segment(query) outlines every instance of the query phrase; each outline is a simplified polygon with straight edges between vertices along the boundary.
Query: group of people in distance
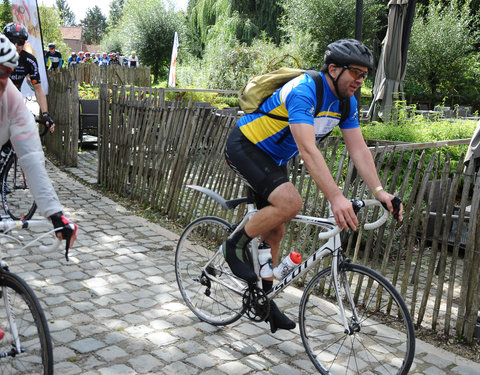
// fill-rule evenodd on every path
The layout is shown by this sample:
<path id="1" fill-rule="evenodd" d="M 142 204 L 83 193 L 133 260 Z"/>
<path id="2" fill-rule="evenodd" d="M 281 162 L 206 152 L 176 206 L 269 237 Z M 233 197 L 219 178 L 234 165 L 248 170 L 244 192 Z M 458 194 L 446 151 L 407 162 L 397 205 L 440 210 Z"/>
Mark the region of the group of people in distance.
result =
<path id="1" fill-rule="evenodd" d="M 98 53 L 94 54 L 87 51 L 80 51 L 77 53 L 73 52 L 67 63 L 67 67 L 78 64 L 86 63 L 90 63 L 102 66 L 115 65 L 133 67 L 139 67 L 139 61 L 138 57 L 134 51 L 128 58 L 120 54 L 120 52 L 112 53 L 103 52 L 102 54 Z"/>

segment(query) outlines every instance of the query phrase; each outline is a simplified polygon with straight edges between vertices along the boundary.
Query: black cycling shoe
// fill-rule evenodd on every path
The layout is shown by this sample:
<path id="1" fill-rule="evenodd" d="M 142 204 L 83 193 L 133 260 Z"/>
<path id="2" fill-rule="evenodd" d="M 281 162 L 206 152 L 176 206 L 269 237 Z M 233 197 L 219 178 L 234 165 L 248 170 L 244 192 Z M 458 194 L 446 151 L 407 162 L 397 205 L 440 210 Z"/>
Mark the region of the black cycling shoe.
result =
<path id="1" fill-rule="evenodd" d="M 247 254 L 246 249 L 240 249 L 231 244 L 231 240 L 227 239 L 222 245 L 222 250 L 227 263 L 234 275 L 250 283 L 257 282 L 257 276 L 248 262 Z"/>
<path id="2" fill-rule="evenodd" d="M 270 301 L 270 312 L 269 316 L 265 321 L 270 323 L 271 333 L 276 333 L 277 329 L 281 329 L 290 330 L 296 328 L 296 323 L 289 318 L 282 312 L 279 309 L 276 304 L 272 301 Z"/>

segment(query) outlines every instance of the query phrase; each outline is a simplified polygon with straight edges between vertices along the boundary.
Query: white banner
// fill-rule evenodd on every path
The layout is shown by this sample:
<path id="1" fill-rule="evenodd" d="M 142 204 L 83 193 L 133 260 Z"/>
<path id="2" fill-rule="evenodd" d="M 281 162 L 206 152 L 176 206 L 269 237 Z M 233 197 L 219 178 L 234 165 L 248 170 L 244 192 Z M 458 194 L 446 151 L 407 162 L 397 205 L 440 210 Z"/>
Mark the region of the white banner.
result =
<path id="1" fill-rule="evenodd" d="M 27 28 L 29 36 L 24 48 L 28 52 L 34 55 L 37 61 L 39 69 L 42 87 L 46 94 L 48 94 L 48 82 L 46 72 L 43 50 L 37 1 L 35 0 L 12 0 L 12 9 L 13 21 L 23 25 Z M 25 79 L 20 89 L 22 94 L 27 97 L 35 96 L 32 86 Z"/>
<path id="2" fill-rule="evenodd" d="M 176 63 L 178 47 L 178 36 L 177 32 L 175 32 L 174 37 L 174 39 L 172 51 L 171 62 L 168 81 L 168 86 L 171 87 L 175 87 L 176 83 Z"/>

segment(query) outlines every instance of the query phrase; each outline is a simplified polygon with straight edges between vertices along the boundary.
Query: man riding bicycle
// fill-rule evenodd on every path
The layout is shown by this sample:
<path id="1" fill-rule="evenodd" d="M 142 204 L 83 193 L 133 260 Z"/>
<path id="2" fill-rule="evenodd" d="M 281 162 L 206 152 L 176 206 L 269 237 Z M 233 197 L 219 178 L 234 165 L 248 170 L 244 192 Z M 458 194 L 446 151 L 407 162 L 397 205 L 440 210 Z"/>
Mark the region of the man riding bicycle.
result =
<path id="1" fill-rule="evenodd" d="M 233 273 L 248 282 L 255 282 L 257 277 L 247 259 L 246 248 L 251 239 L 260 236 L 271 248 L 273 268 L 278 264 L 279 246 L 285 231 L 285 224 L 301 210 L 303 202 L 299 193 L 288 179 L 286 163 L 298 154 L 303 160 L 311 176 L 330 203 L 336 222 L 341 229 L 356 229 L 358 221 L 351 204 L 336 184 L 315 141 L 325 138 L 336 125 L 340 127 L 349 154 L 361 176 L 377 200 L 382 201 L 393 214 L 393 196 L 384 190 L 379 180 L 372 154 L 366 145 L 361 132 L 357 115 L 357 103 L 354 94 L 361 86 L 373 65 L 373 57 L 369 49 L 356 39 L 336 41 L 328 45 L 320 74 L 323 81 L 323 103 L 320 111 L 316 116 L 317 99 L 315 81 L 307 74 L 302 74 L 284 85 L 265 100 L 258 111 L 242 117 L 228 138 L 225 150 L 226 161 L 229 165 L 255 193 L 258 212 L 247 222 L 246 226 L 223 244 L 224 255 Z M 271 312 L 268 320 L 272 333 L 278 329 L 295 329 L 295 323 L 284 314 L 271 301 Z M 273 278 L 261 280 L 266 293 L 273 285 Z M 341 107 L 351 109 L 343 121 Z M 273 118 L 267 114 L 289 118 L 288 122 Z M 349 106 L 341 106 L 341 100 L 349 100 Z M 403 206 L 396 213 L 401 221 Z"/>
<path id="2" fill-rule="evenodd" d="M 50 132 L 53 133 L 55 126 L 55 122 L 49 115 L 46 95 L 42 87 L 40 79 L 40 74 L 37 60 L 33 55 L 24 50 L 25 43 L 28 38 L 28 32 L 25 26 L 20 24 L 10 23 L 5 26 L 3 31 L 6 37 L 15 45 L 19 58 L 17 66 L 11 76 L 11 79 L 15 85 L 19 90 L 25 78 L 28 76 L 32 84 L 35 96 L 44 120 L 46 120 L 46 125 L 50 127 Z"/>
<path id="3" fill-rule="evenodd" d="M 13 44 L 4 35 L 0 34 L 0 146 L 10 140 L 18 157 L 19 162 L 25 174 L 29 186 L 41 214 L 51 219 L 55 228 L 65 228 L 57 232 L 57 236 L 66 240 L 69 247 L 73 246 L 76 236 L 77 226 L 67 219 L 63 214 L 61 205 L 45 169 L 45 161 L 38 130 L 34 118 L 24 102 L 21 94 L 9 78 L 17 65 L 19 57 Z"/>

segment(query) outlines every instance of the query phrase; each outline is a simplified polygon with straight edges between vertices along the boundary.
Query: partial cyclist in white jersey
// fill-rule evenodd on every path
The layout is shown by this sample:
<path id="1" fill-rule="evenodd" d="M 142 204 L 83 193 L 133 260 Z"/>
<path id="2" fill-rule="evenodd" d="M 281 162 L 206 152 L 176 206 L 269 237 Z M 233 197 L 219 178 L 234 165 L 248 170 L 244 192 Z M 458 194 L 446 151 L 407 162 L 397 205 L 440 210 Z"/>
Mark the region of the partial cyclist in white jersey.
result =
<path id="1" fill-rule="evenodd" d="M 67 219 L 63 214 L 61 205 L 45 169 L 45 161 L 38 130 L 32 113 L 27 109 L 21 94 L 9 78 L 18 63 L 18 55 L 15 47 L 4 35 L 0 33 L 0 146 L 10 140 L 15 150 L 33 196 L 41 214 L 51 219 L 55 228 L 65 227 L 62 231 L 57 232 L 57 236 L 67 240 L 67 247 L 71 247 L 76 239 L 77 226 Z"/>

